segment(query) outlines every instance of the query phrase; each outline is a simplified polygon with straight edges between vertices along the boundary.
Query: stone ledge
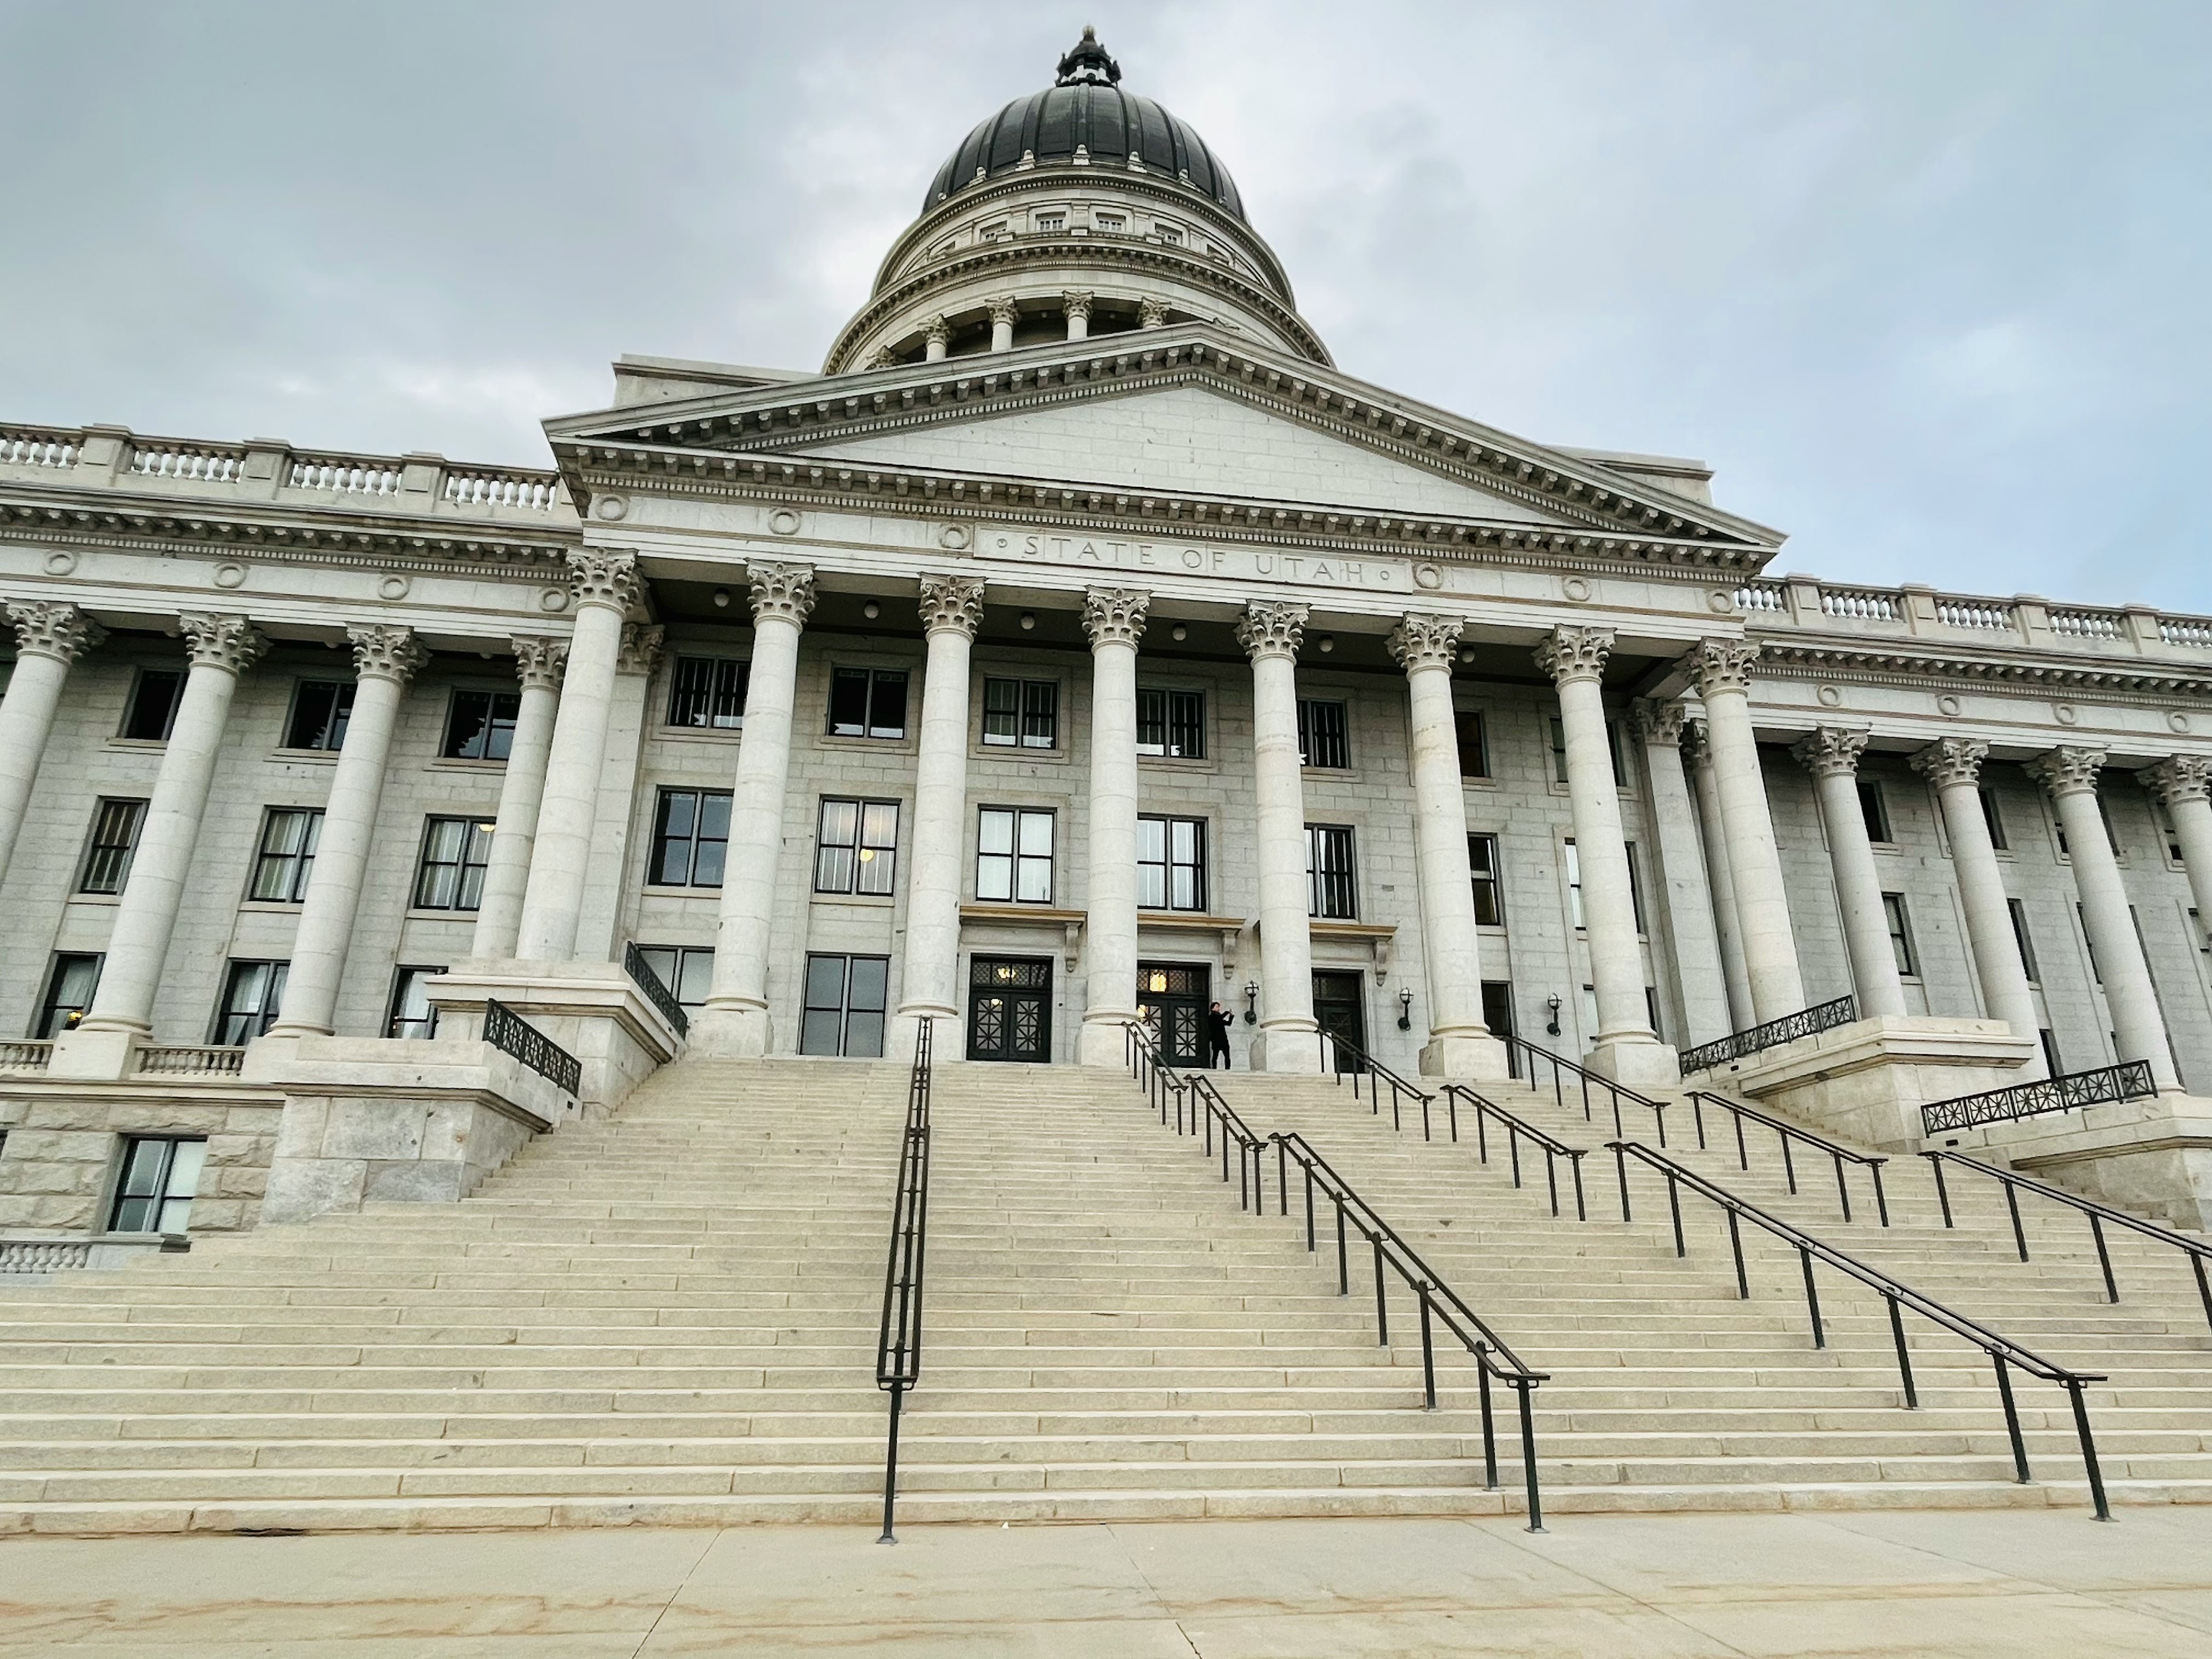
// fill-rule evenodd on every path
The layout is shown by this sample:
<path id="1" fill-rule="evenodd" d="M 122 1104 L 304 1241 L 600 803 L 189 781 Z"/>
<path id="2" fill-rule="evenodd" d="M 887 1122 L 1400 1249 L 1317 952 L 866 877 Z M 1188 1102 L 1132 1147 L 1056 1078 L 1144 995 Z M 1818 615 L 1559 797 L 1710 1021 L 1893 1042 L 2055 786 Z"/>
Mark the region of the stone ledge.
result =
<path id="1" fill-rule="evenodd" d="M 1923 1143 L 1918 1109 L 1934 1101 L 2008 1085 L 2038 1051 L 2033 1039 L 2018 1036 L 2004 1021 L 1881 1015 L 1800 1039 L 1694 1076 L 1789 1111 L 1811 1126 L 1885 1150 L 1917 1150 Z"/>
<path id="2" fill-rule="evenodd" d="M 1981 1125 L 1929 1139 L 1926 1146 L 1988 1152 L 1995 1160 L 2124 1208 L 2152 1213 L 2181 1227 L 2212 1231 L 2212 1099 L 2168 1091 L 2158 1096 Z"/>

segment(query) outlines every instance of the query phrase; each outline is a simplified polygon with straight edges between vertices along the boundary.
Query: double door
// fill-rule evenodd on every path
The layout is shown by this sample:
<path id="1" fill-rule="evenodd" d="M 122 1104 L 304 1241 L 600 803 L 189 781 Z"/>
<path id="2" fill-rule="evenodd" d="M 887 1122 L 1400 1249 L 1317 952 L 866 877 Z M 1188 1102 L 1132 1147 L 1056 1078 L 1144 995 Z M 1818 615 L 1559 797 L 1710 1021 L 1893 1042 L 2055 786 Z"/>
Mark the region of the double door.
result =
<path id="1" fill-rule="evenodd" d="M 1316 970 L 1312 976 L 1313 1013 L 1322 1035 L 1353 1044 L 1352 1051 L 1340 1046 L 1331 1047 L 1336 1071 L 1344 1072 L 1364 1070 L 1364 1062 L 1357 1057 L 1366 1051 L 1362 975 L 1357 971 Z"/>
<path id="2" fill-rule="evenodd" d="M 1045 1062 L 1050 1060 L 1049 1022 L 1052 991 L 1052 963 L 1049 958 L 977 956 L 972 957 L 966 1057 L 978 1060 Z"/>
<path id="3" fill-rule="evenodd" d="M 1140 1018 L 1158 1044 L 1164 1061 L 1175 1067 L 1204 1066 L 1208 1063 L 1206 1020 L 1209 1006 L 1210 969 L 1206 964 L 1140 963 L 1138 976 L 1138 1008 Z"/>

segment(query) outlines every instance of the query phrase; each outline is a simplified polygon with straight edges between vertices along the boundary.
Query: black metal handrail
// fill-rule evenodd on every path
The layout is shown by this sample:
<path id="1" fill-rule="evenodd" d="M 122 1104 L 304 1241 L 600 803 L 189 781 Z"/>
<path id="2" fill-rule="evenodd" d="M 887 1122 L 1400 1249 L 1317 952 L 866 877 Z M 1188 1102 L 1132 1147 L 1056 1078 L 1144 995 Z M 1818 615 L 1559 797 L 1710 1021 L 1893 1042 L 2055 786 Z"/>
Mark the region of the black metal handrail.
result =
<path id="1" fill-rule="evenodd" d="M 1202 1137 L 1204 1152 L 1211 1159 L 1218 1141 L 1224 1182 L 1231 1179 L 1231 1147 L 1235 1146 L 1240 1209 L 1261 1209 L 1261 1156 L 1266 1142 L 1252 1131 L 1204 1073 L 1179 1073 L 1164 1060 L 1153 1034 L 1141 1024 L 1125 1023 L 1125 1060 L 1166 1126 L 1171 1124 L 1176 1134 Z"/>
<path id="2" fill-rule="evenodd" d="M 1743 1125 L 1747 1118 L 1778 1133 L 1790 1194 L 1798 1194 L 1797 1178 L 1791 1151 L 1792 1141 L 1799 1142 L 1831 1158 L 1833 1164 L 1843 1222 L 1849 1223 L 1854 1218 L 1844 1167 L 1848 1163 L 1869 1170 L 1881 1224 L 1887 1228 L 1890 1224 L 1883 1182 L 1884 1156 L 1864 1154 L 1747 1104 L 1705 1091 L 1687 1091 L 1692 1106 L 1700 1150 L 1708 1146 L 1702 1108 L 1707 1103 L 1726 1109 L 1733 1115 L 1741 1170 L 1749 1171 L 1748 1156 Z"/>
<path id="3" fill-rule="evenodd" d="M 2108 1067 L 2062 1075 L 1929 1103 L 1922 1108 L 1923 1131 L 1929 1135 L 1999 1121 L 2156 1095 L 2157 1088 L 2148 1061 L 2135 1060 Z"/>
<path id="4" fill-rule="evenodd" d="M 1653 1112 L 1660 1145 L 1667 1146 L 1665 1116 L 1666 1104 L 1510 1033 L 1492 1032 L 1507 1048 L 1509 1062 L 1519 1076 L 1518 1062 L 1525 1058 L 1528 1068 L 1526 1080 L 1532 1088 L 1537 1087 L 1536 1066 L 1540 1063 L 1550 1066 L 1556 1103 L 1565 1106 L 1563 1076 L 1571 1074 L 1578 1079 L 1586 1121 L 1594 1121 L 1590 1090 L 1594 1085 L 1607 1092 L 1617 1138 L 1627 1133 L 1620 1112 L 1623 1099 Z"/>
<path id="5" fill-rule="evenodd" d="M 645 996 L 681 1036 L 688 1035 L 688 1017 L 672 991 L 645 958 L 635 940 L 625 945 L 624 964 L 626 971 Z"/>
<path id="6" fill-rule="evenodd" d="M 893 1543 L 899 1429 L 903 1396 L 919 1382 L 922 1358 L 923 1299 L 930 1152 L 930 1107 L 933 1020 L 925 1016 L 917 1021 L 915 1057 L 910 1076 L 908 1108 L 903 1133 L 882 1308 L 876 1368 L 877 1386 L 889 1394 L 882 1543 Z"/>
<path id="7" fill-rule="evenodd" d="M 1750 1028 L 1680 1053 L 1680 1071 L 1685 1077 L 1803 1036 L 1816 1035 L 1853 1022 L 1857 1017 L 1855 997 L 1846 995 Z"/>
<path id="8" fill-rule="evenodd" d="M 1380 1085 L 1389 1086 L 1393 1109 L 1394 1127 L 1400 1127 L 1401 1103 L 1406 1097 L 1418 1101 L 1423 1110 L 1425 1139 L 1429 1138 L 1429 1110 L 1435 1095 L 1418 1087 L 1366 1053 L 1358 1044 L 1340 1035 L 1319 1031 L 1322 1066 L 1332 1073 L 1339 1088 L 1349 1076 L 1355 1100 L 1361 1097 L 1362 1078 L 1366 1078 L 1366 1094 L 1373 1111 L 1379 1115 Z M 1333 1063 L 1333 1049 L 1350 1056 L 1353 1063 L 1350 1067 Z"/>
<path id="9" fill-rule="evenodd" d="M 1494 1119 L 1506 1128 L 1508 1137 L 1512 1182 L 1516 1189 L 1523 1185 L 1519 1143 L 1524 1137 L 1543 1150 L 1552 1215 L 1560 1214 L 1559 1187 L 1556 1176 L 1558 1157 L 1568 1158 L 1572 1178 L 1577 1220 L 1588 1219 L 1581 1162 L 1589 1149 L 1573 1147 L 1510 1113 L 1474 1090 L 1458 1083 L 1447 1083 L 1442 1090 L 1448 1103 L 1451 1141 L 1458 1142 L 1458 1103 L 1463 1099 L 1474 1106 L 1480 1162 L 1488 1164 L 1487 1121 Z"/>
<path id="10" fill-rule="evenodd" d="M 2104 1375 L 2076 1371 L 2053 1362 L 1747 1201 L 1659 1152 L 1629 1141 L 1607 1143 L 1615 1155 L 1623 1222 L 1632 1221 L 1627 1170 L 1632 1157 L 1666 1178 L 1677 1257 L 1687 1256 L 1680 1199 L 1683 1187 L 1719 1206 L 1726 1215 L 1741 1299 L 1751 1294 L 1739 1223 L 1746 1219 L 1787 1243 L 1799 1256 L 1814 1347 L 1827 1346 L 1813 1264 L 1820 1261 L 1877 1291 L 1887 1305 L 1906 1407 L 1917 1410 L 1918 1401 L 1901 1313 L 1906 1308 L 1979 1348 L 1990 1358 L 2005 1416 L 2018 1481 L 2028 1485 L 2031 1474 L 2009 1374 L 2012 1366 L 2064 1388 L 2069 1398 L 2098 1520 L 2112 1518 L 2083 1395 L 2086 1385 L 2107 1380 Z"/>
<path id="11" fill-rule="evenodd" d="M 1314 1199 L 1316 1186 L 1332 1200 L 1335 1212 L 1340 1295 L 1350 1295 L 1348 1229 L 1357 1229 L 1371 1247 L 1379 1345 L 1389 1344 L 1389 1312 L 1385 1268 L 1395 1273 L 1417 1298 L 1423 1355 L 1425 1410 L 1437 1406 L 1432 1323 L 1439 1320 L 1477 1361 L 1486 1490 L 1498 1489 L 1498 1474 L 1492 1384 L 1493 1377 L 1516 1391 L 1529 1532 L 1544 1531 L 1534 1439 L 1532 1391 L 1549 1376 L 1525 1363 L 1299 1133 L 1293 1132 L 1270 1136 L 1278 1152 L 1279 1212 L 1287 1216 L 1287 1162 L 1296 1160 L 1304 1171 L 1306 1249 L 1317 1251 Z"/>
<path id="12" fill-rule="evenodd" d="M 580 1092 L 580 1061 L 498 1000 L 487 999 L 483 1024 L 483 1039 L 541 1075 L 573 1097 Z"/>
<path id="13" fill-rule="evenodd" d="M 1955 1226 L 1944 1170 L 1951 1163 L 1998 1181 L 2003 1185 L 2019 1260 L 2026 1263 L 2031 1258 L 2017 1198 L 2020 1188 L 2067 1206 L 2087 1216 L 2109 1302 L 2116 1304 L 2121 1299 L 2102 1226 L 2107 1221 L 2186 1254 L 2209 1323 L 2212 1323 L 2212 1282 L 2208 1282 L 2207 1262 L 2212 1261 L 2212 1244 L 2189 1238 L 2144 1218 L 1970 1156 L 1947 1150 L 1929 1150 L 1920 1154 L 1931 1163 L 1946 1229 Z"/>

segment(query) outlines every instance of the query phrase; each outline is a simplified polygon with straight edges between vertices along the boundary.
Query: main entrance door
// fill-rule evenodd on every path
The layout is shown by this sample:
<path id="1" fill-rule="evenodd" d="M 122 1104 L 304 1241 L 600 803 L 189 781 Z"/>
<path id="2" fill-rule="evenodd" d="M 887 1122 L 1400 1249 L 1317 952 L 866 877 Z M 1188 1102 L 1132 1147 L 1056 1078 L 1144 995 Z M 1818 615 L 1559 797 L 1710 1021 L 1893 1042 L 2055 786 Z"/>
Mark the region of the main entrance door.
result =
<path id="1" fill-rule="evenodd" d="M 1049 959 L 978 956 L 971 957 L 971 983 L 967 1051 L 969 1060 L 1045 1062 L 1050 1059 L 1049 1025 L 1052 966 Z"/>
<path id="2" fill-rule="evenodd" d="M 1360 972 L 1316 971 L 1313 975 L 1313 1002 L 1315 1017 L 1322 1034 L 1350 1042 L 1363 1054 L 1366 1049 Z M 1360 1069 L 1360 1061 L 1341 1048 L 1334 1049 L 1336 1070 L 1348 1072 Z"/>
<path id="3" fill-rule="evenodd" d="M 1173 1066 L 1203 1066 L 1207 1063 L 1206 1026 L 1211 969 L 1205 964 L 1140 963 L 1138 976 L 1138 1006 L 1140 1018 L 1159 1044 L 1164 1061 Z"/>

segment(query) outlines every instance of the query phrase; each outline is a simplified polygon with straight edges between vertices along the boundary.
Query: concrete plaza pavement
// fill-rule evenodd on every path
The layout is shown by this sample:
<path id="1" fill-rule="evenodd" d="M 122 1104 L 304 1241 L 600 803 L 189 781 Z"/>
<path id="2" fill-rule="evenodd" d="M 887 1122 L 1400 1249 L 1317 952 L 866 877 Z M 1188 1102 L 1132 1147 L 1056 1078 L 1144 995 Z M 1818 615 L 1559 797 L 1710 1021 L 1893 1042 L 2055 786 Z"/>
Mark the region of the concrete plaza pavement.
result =
<path id="1" fill-rule="evenodd" d="M 2186 1509 L 2130 1510 L 2112 1527 L 2067 1510 L 1564 1517 L 1543 1536 L 1501 1520 L 1356 1519 L 908 1528 L 897 1547 L 879 1547 L 866 1529 L 830 1526 L 252 1537 L 14 1538 L 0 1542 L 0 1656 L 204 1659 L 618 1659 L 699 1654 L 1258 1659 L 1259 1656 L 2191 1656 L 2212 1652 L 2212 1512 Z"/>

